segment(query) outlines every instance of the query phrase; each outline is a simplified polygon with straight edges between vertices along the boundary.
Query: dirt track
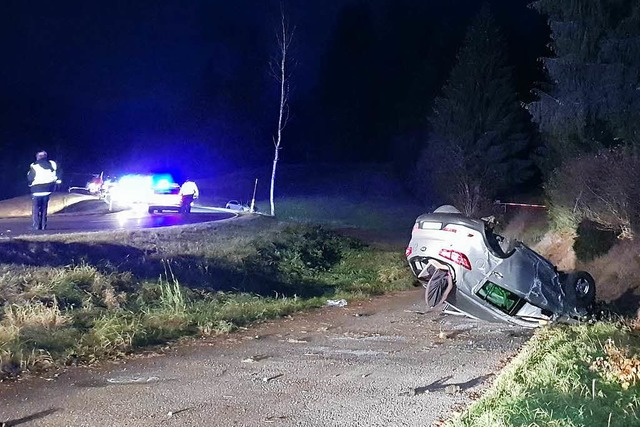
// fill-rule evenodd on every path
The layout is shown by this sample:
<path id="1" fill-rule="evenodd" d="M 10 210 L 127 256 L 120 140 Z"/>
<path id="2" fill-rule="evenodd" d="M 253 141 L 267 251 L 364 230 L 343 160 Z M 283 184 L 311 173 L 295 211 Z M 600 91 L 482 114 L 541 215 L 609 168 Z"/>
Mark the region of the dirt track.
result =
<path id="1" fill-rule="evenodd" d="M 506 358 L 513 354 L 530 335 L 529 331 L 434 313 L 425 313 L 420 288 L 341 308 L 331 307 L 264 324 L 233 334 L 200 341 L 167 350 L 161 355 L 149 354 L 126 362 L 93 368 L 73 368 L 45 378 L 32 378 L 17 382 L 0 384 L 0 420 L 14 426 L 414 426 L 432 425 L 461 405 L 467 405 L 477 393 L 489 384 Z"/>

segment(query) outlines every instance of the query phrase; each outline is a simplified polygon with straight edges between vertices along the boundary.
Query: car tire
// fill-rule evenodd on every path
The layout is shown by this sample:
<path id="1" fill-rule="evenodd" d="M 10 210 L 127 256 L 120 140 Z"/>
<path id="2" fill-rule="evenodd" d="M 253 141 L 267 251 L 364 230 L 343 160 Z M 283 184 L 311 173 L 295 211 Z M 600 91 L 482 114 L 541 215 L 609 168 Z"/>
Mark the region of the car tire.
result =
<path id="1" fill-rule="evenodd" d="M 148 212 L 149 214 L 153 214 L 154 213 L 154 209 L 152 208 L 148 208 Z"/>
<path id="2" fill-rule="evenodd" d="M 572 287 L 575 292 L 576 300 L 576 305 L 581 308 L 585 308 L 591 305 L 595 300 L 596 287 L 595 286 L 595 281 L 589 273 L 585 271 L 578 271 L 567 275 L 566 282 L 565 281 L 567 287 Z"/>
<path id="3" fill-rule="evenodd" d="M 431 309 L 441 306 L 446 300 L 453 287 L 453 284 L 449 285 L 450 277 L 450 273 L 438 270 L 424 286 L 425 290 L 425 302 L 430 310 Z"/>

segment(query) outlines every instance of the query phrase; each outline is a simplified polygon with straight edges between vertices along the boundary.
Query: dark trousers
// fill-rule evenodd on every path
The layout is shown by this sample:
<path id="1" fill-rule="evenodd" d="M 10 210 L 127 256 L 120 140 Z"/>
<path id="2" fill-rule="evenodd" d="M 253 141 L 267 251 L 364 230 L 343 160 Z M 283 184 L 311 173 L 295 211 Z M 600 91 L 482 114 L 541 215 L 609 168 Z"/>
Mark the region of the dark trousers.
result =
<path id="1" fill-rule="evenodd" d="M 192 203 L 194 199 L 194 195 L 182 195 L 181 206 L 180 212 L 185 213 L 190 213 L 191 209 L 191 203 Z"/>
<path id="2" fill-rule="evenodd" d="M 42 230 L 46 229 L 47 221 L 47 211 L 49 199 L 50 195 L 42 196 L 37 196 L 33 195 L 32 198 L 32 208 L 33 230 Z"/>

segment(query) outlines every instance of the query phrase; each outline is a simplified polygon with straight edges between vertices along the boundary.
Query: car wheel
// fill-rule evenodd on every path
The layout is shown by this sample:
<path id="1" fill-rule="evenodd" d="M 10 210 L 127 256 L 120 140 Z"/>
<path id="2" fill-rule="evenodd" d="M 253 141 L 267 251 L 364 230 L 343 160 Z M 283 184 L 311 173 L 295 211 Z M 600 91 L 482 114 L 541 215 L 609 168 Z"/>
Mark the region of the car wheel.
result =
<path id="1" fill-rule="evenodd" d="M 429 309 L 437 307 L 446 300 L 453 286 L 449 286 L 449 282 L 450 274 L 441 270 L 437 270 L 432 276 L 425 286 L 425 301 Z"/>
<path id="2" fill-rule="evenodd" d="M 595 281 L 589 273 L 584 271 L 579 271 L 574 273 L 570 273 L 567 277 L 566 281 L 566 285 L 571 287 L 575 290 L 576 302 L 578 307 L 587 307 L 593 303 L 595 299 Z"/>
<path id="3" fill-rule="evenodd" d="M 148 208 L 148 212 L 149 214 L 153 214 L 154 213 L 154 209 L 152 208 Z"/>

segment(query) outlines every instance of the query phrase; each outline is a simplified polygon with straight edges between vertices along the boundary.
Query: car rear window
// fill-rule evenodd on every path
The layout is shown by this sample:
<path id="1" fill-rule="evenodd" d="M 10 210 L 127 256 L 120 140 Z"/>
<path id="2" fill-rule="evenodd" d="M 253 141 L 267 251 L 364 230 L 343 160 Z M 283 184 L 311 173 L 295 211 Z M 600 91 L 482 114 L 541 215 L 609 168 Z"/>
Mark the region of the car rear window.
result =
<path id="1" fill-rule="evenodd" d="M 442 223 L 438 222 L 437 222 L 424 221 L 419 224 L 419 228 L 421 229 L 434 230 L 438 230 L 442 228 Z"/>

